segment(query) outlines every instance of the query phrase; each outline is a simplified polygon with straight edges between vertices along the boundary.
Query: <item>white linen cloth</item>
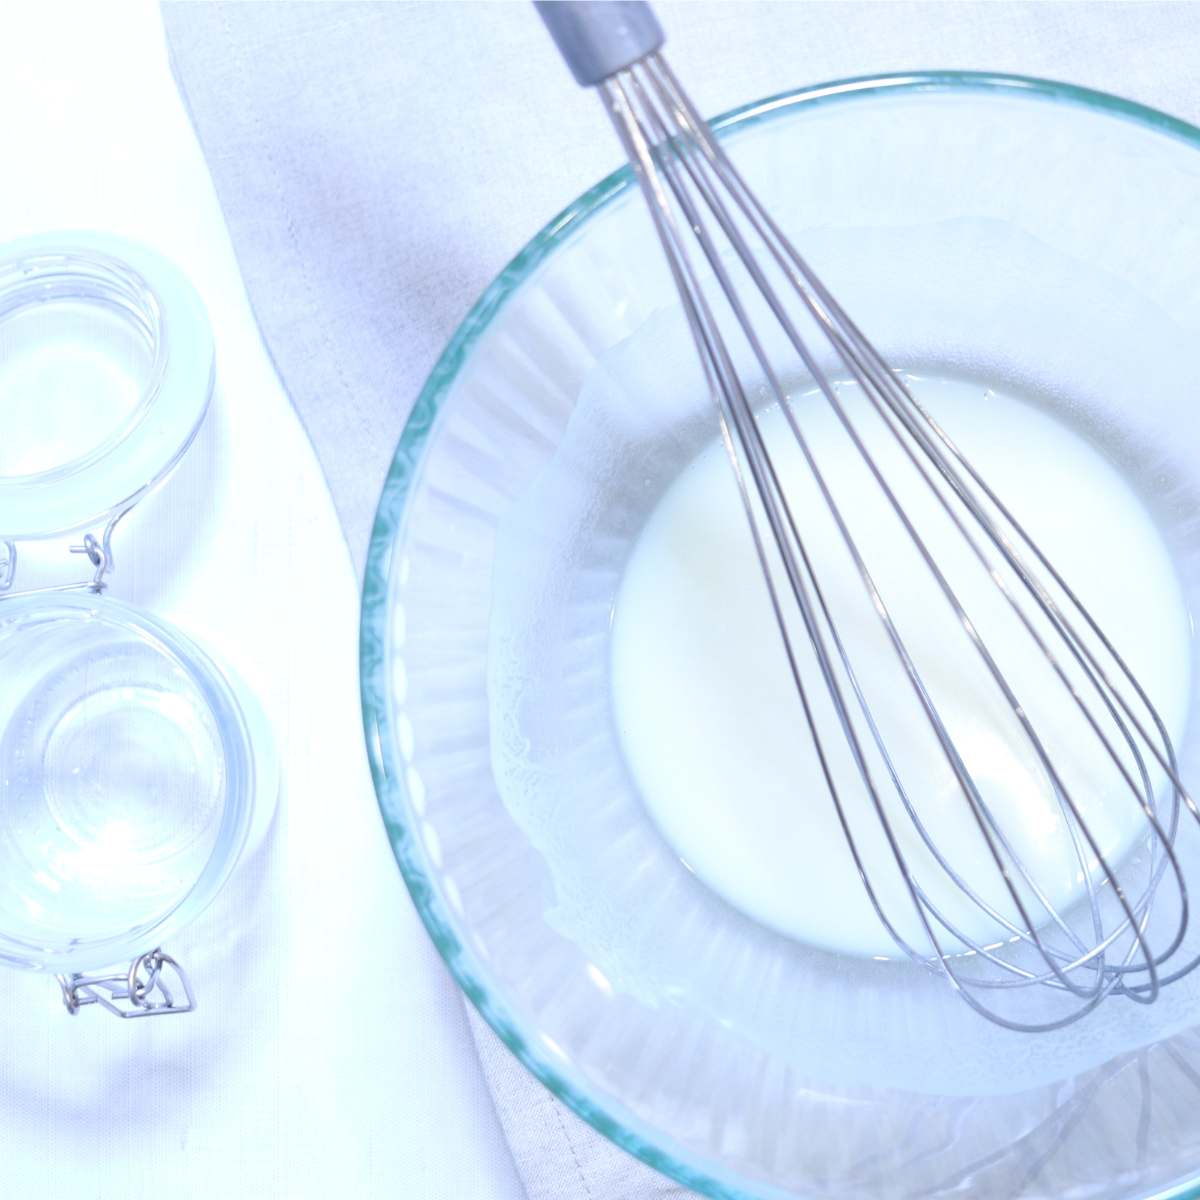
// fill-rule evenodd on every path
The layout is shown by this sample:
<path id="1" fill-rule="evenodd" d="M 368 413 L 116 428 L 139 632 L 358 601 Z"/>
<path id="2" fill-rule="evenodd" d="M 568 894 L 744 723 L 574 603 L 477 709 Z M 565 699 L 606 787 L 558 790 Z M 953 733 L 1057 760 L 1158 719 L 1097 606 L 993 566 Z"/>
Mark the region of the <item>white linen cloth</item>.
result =
<path id="1" fill-rule="evenodd" d="M 176 73 L 200 136 L 265 340 L 322 459 L 355 559 L 361 568 L 377 494 L 409 407 L 448 336 L 482 288 L 543 223 L 618 162 L 618 148 L 596 98 L 575 88 L 528 4 L 314 4 L 168 3 L 165 14 Z M 930 68 L 970 68 L 1040 75 L 1112 91 L 1200 121 L 1200 5 L 1151 3 L 845 2 L 826 3 L 661 3 L 671 62 L 707 114 L 800 84 L 876 72 Z M 680 1194 L 681 1190 L 604 1143 L 530 1080 L 486 1030 L 476 1029 L 489 1084 L 530 1200 L 635 1200 Z"/>

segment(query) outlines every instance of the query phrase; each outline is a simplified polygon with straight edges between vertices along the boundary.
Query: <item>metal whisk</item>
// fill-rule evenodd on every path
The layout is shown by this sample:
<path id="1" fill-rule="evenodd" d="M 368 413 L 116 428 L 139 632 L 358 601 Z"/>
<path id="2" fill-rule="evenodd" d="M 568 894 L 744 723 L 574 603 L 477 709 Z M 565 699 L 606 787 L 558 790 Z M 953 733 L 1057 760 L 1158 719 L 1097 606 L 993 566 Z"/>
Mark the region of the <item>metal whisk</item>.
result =
<path id="1" fill-rule="evenodd" d="M 806 727 L 863 886 L 881 922 L 905 955 L 939 974 L 980 1014 L 1013 1030 L 1058 1029 L 1090 1011 L 1111 994 L 1150 1004 L 1164 987 L 1200 964 L 1184 947 L 1189 915 L 1188 890 L 1176 843 L 1187 812 L 1200 816 L 1181 780 L 1168 728 L 1112 642 L 998 495 L 848 316 L 751 191 L 660 54 L 663 34 L 647 4 L 551 2 L 536 7 L 580 84 L 597 87 L 641 186 L 712 395 Z M 1033 757 L 1061 819 L 1062 837 L 1084 896 L 1061 911 L 1015 844 L 1011 822 L 981 784 L 846 517 L 806 432 L 806 414 L 784 382 L 798 377 L 814 385 L 918 562 L 938 608 L 927 620 L 946 622 L 978 667 L 980 685 L 1001 702 L 1009 728 Z M 951 860 L 898 763 L 861 664 L 862 650 L 829 592 L 830 565 L 810 544 L 811 512 L 797 510 L 764 434 L 763 412 L 780 410 L 887 647 L 917 719 L 951 772 L 993 881 L 989 885 Z M 894 460 L 915 480 L 1039 663 L 1088 746 L 1069 748 L 1103 765 L 1145 828 L 1135 850 L 1118 861 L 1096 832 L 1061 768 L 1064 748 L 1036 716 L 945 569 L 942 555 L 892 477 Z M 890 911 L 846 804 L 846 769 L 868 798 L 907 912 Z M 892 449 L 886 463 L 862 429 L 868 419 Z M 967 909 L 985 918 L 982 938 L 960 916 Z M 863 403 L 856 410 L 839 384 L 852 384 Z"/>

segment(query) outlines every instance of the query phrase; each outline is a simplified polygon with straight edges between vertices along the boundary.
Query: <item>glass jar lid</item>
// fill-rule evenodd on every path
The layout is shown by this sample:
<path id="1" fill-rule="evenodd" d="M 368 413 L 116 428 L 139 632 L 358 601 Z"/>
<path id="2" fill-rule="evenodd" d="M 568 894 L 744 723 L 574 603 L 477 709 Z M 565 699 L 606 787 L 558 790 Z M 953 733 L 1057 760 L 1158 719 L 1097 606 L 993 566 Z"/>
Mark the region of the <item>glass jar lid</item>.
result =
<path id="1" fill-rule="evenodd" d="M 214 375 L 213 341 L 205 310 L 196 292 L 177 268 L 153 252 L 115 237 L 92 233 L 58 233 L 29 238 L 0 247 L 0 517 L 0 539 L 37 538 L 93 526 L 129 506 L 170 472 L 197 433 L 211 398 Z"/>

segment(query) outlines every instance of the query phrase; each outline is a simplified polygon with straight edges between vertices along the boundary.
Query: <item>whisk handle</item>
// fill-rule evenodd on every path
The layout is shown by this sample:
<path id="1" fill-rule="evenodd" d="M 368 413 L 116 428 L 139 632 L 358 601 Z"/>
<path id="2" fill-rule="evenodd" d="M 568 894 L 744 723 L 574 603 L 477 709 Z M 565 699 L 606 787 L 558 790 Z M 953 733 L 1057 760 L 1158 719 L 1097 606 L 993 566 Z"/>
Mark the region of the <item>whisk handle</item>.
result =
<path id="1" fill-rule="evenodd" d="M 663 32 L 649 4 L 636 0 L 534 0 L 535 6 L 577 82 L 584 86 L 594 86 L 660 48 L 664 41 Z"/>

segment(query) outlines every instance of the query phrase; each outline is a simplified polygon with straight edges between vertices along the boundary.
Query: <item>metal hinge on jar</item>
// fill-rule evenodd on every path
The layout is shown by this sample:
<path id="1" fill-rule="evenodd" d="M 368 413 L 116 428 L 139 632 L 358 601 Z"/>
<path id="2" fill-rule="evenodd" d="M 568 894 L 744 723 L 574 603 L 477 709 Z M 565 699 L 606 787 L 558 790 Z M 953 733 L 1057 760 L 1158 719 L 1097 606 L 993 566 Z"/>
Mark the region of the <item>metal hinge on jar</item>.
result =
<path id="1" fill-rule="evenodd" d="M 64 1005 L 73 1016 L 83 1007 L 97 1004 L 116 1016 L 125 1019 L 190 1012 L 197 1006 L 188 976 L 176 960 L 158 948 L 134 959 L 127 972 L 107 975 L 58 975 Z"/>
<path id="2" fill-rule="evenodd" d="M 11 539 L 0 539 L 0 599 L 33 594 L 85 590 L 100 594 L 107 586 L 106 577 L 113 567 L 113 558 L 111 545 L 112 535 L 117 524 L 134 506 L 130 504 L 115 513 L 107 522 L 101 534 L 85 533 L 81 543 L 69 545 L 69 553 L 86 556 L 92 568 L 91 579 L 12 590 L 18 563 L 17 543 Z"/>

